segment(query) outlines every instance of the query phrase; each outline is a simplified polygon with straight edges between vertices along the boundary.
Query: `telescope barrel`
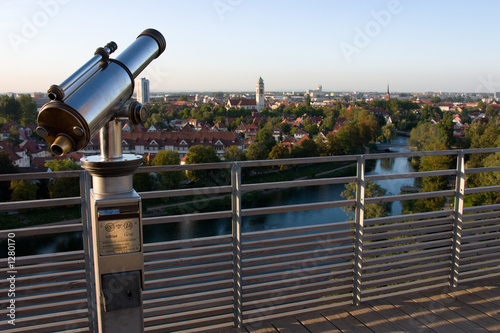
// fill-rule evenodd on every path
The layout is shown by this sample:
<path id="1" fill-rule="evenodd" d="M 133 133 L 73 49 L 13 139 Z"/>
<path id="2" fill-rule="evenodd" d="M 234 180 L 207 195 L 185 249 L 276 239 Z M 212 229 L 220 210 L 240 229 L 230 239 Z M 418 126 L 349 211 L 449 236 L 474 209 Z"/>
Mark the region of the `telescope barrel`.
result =
<path id="1" fill-rule="evenodd" d="M 51 145 L 52 151 L 57 155 L 62 155 L 72 151 L 77 151 L 84 148 L 95 134 L 109 121 L 115 116 L 115 106 L 121 103 L 125 103 L 132 95 L 134 87 L 134 80 L 145 67 L 165 50 L 166 44 L 164 37 L 157 31 L 153 29 L 147 29 L 138 36 L 136 40 L 115 59 L 111 59 L 105 64 L 95 63 L 96 57 L 93 58 L 62 84 L 72 91 L 61 100 L 52 100 L 45 104 L 39 112 L 37 133 L 46 139 Z M 72 90 L 75 85 L 76 89 Z"/>
<path id="2" fill-rule="evenodd" d="M 98 48 L 95 52 L 93 57 L 74 73 L 58 86 L 50 86 L 48 93 L 48 97 L 52 100 L 60 100 L 70 95 L 83 84 L 99 70 L 99 63 L 106 62 L 109 60 L 109 55 L 113 53 L 117 48 L 116 42 L 111 42 L 103 47 Z"/>

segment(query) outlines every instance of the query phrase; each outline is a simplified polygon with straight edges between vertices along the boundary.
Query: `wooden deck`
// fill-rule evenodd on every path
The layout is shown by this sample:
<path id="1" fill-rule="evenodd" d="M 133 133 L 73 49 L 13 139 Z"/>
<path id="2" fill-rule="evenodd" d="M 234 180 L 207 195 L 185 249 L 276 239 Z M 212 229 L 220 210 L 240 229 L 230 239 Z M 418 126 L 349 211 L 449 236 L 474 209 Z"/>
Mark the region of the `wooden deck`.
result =
<path id="1" fill-rule="evenodd" d="M 264 322 L 257 325 L 248 325 L 240 332 L 263 333 L 270 333 L 274 332 L 289 333 L 362 332 L 440 332 L 447 333 L 470 332 L 500 332 L 500 279 L 496 278 L 462 285 L 457 288 L 446 288 L 404 296 L 395 297 L 382 300 L 364 302 L 359 306 L 351 306 L 337 310 Z M 235 329 L 223 332 L 239 332 Z"/>

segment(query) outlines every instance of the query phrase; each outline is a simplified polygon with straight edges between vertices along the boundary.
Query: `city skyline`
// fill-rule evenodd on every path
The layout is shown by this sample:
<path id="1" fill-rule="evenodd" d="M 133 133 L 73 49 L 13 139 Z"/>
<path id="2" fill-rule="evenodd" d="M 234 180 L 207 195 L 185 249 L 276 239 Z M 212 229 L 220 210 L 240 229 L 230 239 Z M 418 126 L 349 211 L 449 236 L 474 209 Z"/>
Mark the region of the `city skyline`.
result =
<path id="1" fill-rule="evenodd" d="M 122 51 L 146 28 L 156 28 L 166 37 L 167 47 L 166 52 L 139 76 L 149 78 L 151 91 L 179 92 L 196 91 L 254 91 L 256 78 L 263 77 L 266 83 L 266 91 L 305 91 L 322 84 L 324 91 L 383 92 L 388 82 L 394 92 L 433 92 L 493 93 L 500 90 L 500 70 L 496 64 L 498 51 L 495 14 L 500 8 L 500 2 L 443 1 L 439 2 L 402 0 L 344 2 L 340 1 L 250 1 L 246 0 L 146 1 L 139 4 L 130 1 L 31 0 L 22 2 L 5 0 L 0 11 L 2 79 L 0 83 L 0 93 L 44 91 L 52 84 L 59 84 L 90 58 L 96 48 L 112 40 L 119 44 L 114 58 Z"/>

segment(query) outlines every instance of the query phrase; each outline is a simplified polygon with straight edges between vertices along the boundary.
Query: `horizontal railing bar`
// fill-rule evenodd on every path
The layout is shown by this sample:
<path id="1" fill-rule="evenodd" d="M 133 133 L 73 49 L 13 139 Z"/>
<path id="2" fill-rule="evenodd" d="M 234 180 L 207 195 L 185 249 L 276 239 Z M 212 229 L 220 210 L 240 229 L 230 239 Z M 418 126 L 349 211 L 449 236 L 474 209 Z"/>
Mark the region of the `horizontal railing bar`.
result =
<path id="1" fill-rule="evenodd" d="M 463 272 L 460 272 L 460 277 L 461 281 L 467 281 L 467 279 L 480 276 L 483 278 L 490 277 L 490 274 L 495 275 L 491 277 L 500 275 L 500 265 L 496 265 L 498 266 L 476 270 L 471 270 Z"/>
<path id="2" fill-rule="evenodd" d="M 184 312 L 207 309 L 208 308 L 224 306 L 233 305 L 232 295 L 223 297 L 199 300 L 192 302 L 185 302 L 174 304 L 165 305 L 145 308 L 145 317 L 151 317 L 164 315 L 171 314 L 181 314 Z"/>
<path id="3" fill-rule="evenodd" d="M 463 220 L 467 223 L 464 224 L 464 228 L 468 226 L 469 222 L 467 221 L 479 221 L 482 219 L 496 218 L 500 216 L 500 212 L 496 211 L 491 212 L 470 214 L 468 214 L 463 216 Z M 488 221 L 487 219 L 486 222 Z"/>
<path id="4" fill-rule="evenodd" d="M 482 263 L 485 266 L 492 266 L 488 264 L 490 264 L 492 260 L 496 260 L 496 261 L 500 260 L 500 256 L 498 252 L 494 253 L 489 253 L 478 255 L 471 256 L 467 257 L 462 257 L 461 255 L 461 259 L 460 266 L 466 266 L 470 264 Z"/>
<path id="5" fill-rule="evenodd" d="M 478 173 L 489 172 L 500 171 L 500 166 L 497 166 L 493 167 L 489 167 L 475 168 L 465 169 L 465 174 L 473 174 Z"/>
<path id="6" fill-rule="evenodd" d="M 464 214 L 473 213 L 475 213 L 481 211 L 500 210 L 500 204 L 494 204 L 492 205 L 476 206 L 472 207 L 468 207 L 464 208 Z"/>
<path id="7" fill-rule="evenodd" d="M 402 223 L 398 223 L 379 225 L 367 227 L 364 228 L 364 234 L 367 235 L 377 233 L 383 233 L 396 230 L 407 229 L 413 229 L 432 226 L 451 224 L 453 220 L 451 217 L 444 217 L 446 218 L 441 218 L 429 220 L 409 221 L 405 221 Z"/>
<path id="8" fill-rule="evenodd" d="M 399 284 L 404 285 L 408 283 L 407 281 L 414 280 L 424 280 L 431 277 L 449 277 L 449 265 L 439 263 L 444 267 L 430 271 L 419 271 L 415 273 L 404 275 L 395 274 L 389 275 L 392 277 L 381 280 L 365 281 L 363 283 L 363 288 L 367 288 L 363 291 L 365 292 L 374 288 L 379 288 L 384 286 L 395 285 Z"/>
<path id="9" fill-rule="evenodd" d="M 70 205 L 80 205 L 83 200 L 79 197 L 66 197 L 68 198 L 44 199 L 34 200 L 18 201 L 4 202 L 0 203 L 0 211 L 23 209 L 37 208 L 46 207 L 65 206 Z"/>
<path id="10" fill-rule="evenodd" d="M 366 302 L 371 301 L 376 299 L 385 298 L 392 296 L 396 296 L 423 291 L 427 291 L 431 288 L 436 288 L 449 287 L 449 277 L 443 276 L 436 277 L 414 281 L 405 283 L 371 289 L 363 290 L 363 300 Z"/>
<path id="11" fill-rule="evenodd" d="M 384 255 L 390 255 L 395 252 L 399 253 L 403 252 L 416 251 L 423 250 L 440 246 L 445 247 L 449 246 L 453 243 L 451 239 L 442 239 L 434 241 L 421 243 L 412 243 L 407 245 L 388 247 L 390 248 L 379 248 L 381 249 L 376 248 L 372 250 L 364 250 L 363 254 L 365 258 L 368 257 L 374 257 Z M 387 256 L 387 260 L 391 260 L 389 256 Z"/>
<path id="12" fill-rule="evenodd" d="M 16 257 L 16 266 L 45 263 L 62 262 L 72 260 L 79 260 L 84 258 L 83 251 L 73 251 L 53 253 L 49 255 L 45 254 L 41 254 L 26 256 L 22 256 Z M 6 267 L 8 260 L 7 258 L 0 258 L 0 266 Z"/>
<path id="13" fill-rule="evenodd" d="M 449 260 L 442 260 L 444 261 L 430 262 L 420 265 L 411 265 L 404 267 L 399 268 L 399 267 L 388 270 L 384 270 L 376 272 L 369 273 L 365 273 L 363 277 L 363 286 L 367 288 L 375 287 L 373 285 L 369 285 L 371 281 L 380 283 L 378 286 L 385 284 L 398 283 L 403 282 L 412 278 L 416 278 L 418 279 L 422 277 L 419 274 L 436 272 L 434 271 L 439 270 L 449 270 L 450 264 Z M 411 278 L 407 277 L 411 276 Z"/>
<path id="14" fill-rule="evenodd" d="M 402 238 L 377 241 L 371 242 L 364 244 L 364 249 L 369 250 L 378 248 L 391 247 L 395 247 L 406 244 L 411 243 L 420 243 L 428 241 L 443 239 L 451 239 L 451 230 L 446 232 L 442 232 L 431 234 L 411 236 L 406 237 Z"/>
<path id="15" fill-rule="evenodd" d="M 372 266 L 377 267 L 385 264 L 396 263 L 401 263 L 405 262 L 409 260 L 422 258 L 433 257 L 440 255 L 446 254 L 450 259 L 451 255 L 451 249 L 444 247 L 440 248 L 435 248 L 419 250 L 417 251 L 380 257 L 369 258 L 363 259 L 363 266 L 369 270 Z"/>
<path id="16" fill-rule="evenodd" d="M 339 230 L 321 233 L 310 234 L 302 235 L 296 235 L 291 237 L 281 238 L 274 238 L 262 240 L 248 241 L 243 244 L 243 251 L 250 249 L 262 248 L 266 247 L 279 246 L 291 244 L 295 244 L 313 241 L 317 241 L 319 243 L 323 241 L 334 241 L 339 238 L 352 237 L 354 236 L 354 230 L 350 229 L 345 230 Z M 319 247 L 322 244 L 318 244 Z"/>
<path id="17" fill-rule="evenodd" d="M 473 260 L 476 257 L 484 255 L 493 254 L 497 256 L 500 256 L 500 245 L 496 246 L 486 247 L 484 247 L 480 249 L 473 248 L 475 249 L 465 251 L 461 251 L 461 263 L 463 261 L 462 260 L 466 260 L 469 258 Z"/>
<path id="18" fill-rule="evenodd" d="M 456 175 L 457 171 L 449 169 L 450 170 L 444 170 L 430 171 L 420 172 L 402 173 L 374 175 L 369 175 L 365 176 L 365 180 L 369 181 L 386 180 L 393 179 L 416 178 L 436 176 Z"/>
<path id="19" fill-rule="evenodd" d="M 219 212 L 200 213 L 180 215 L 166 216 L 155 217 L 143 218 L 143 224 L 144 226 L 160 224 L 173 223 L 194 221 L 209 220 L 224 218 L 232 218 L 232 211 L 217 211 Z"/>
<path id="20" fill-rule="evenodd" d="M 387 271 L 396 272 L 394 270 L 410 267 L 420 267 L 420 265 L 442 261 L 447 261 L 449 266 L 450 256 L 445 253 L 438 256 L 431 256 L 423 258 L 421 257 L 408 260 L 401 261 L 369 266 L 363 268 L 363 274 L 369 274 L 379 272 L 389 272 Z"/>
<path id="21" fill-rule="evenodd" d="M 83 170 L 71 170 L 73 171 L 67 171 L 47 172 L 25 173 L 0 174 L 0 182 L 4 181 L 21 180 L 32 180 L 47 179 L 66 178 L 79 177 Z"/>
<path id="22" fill-rule="evenodd" d="M 342 222 L 327 224 L 307 226 L 294 227 L 286 228 L 282 228 L 274 230 L 270 230 L 242 233 L 242 240 L 246 241 L 254 239 L 277 237 L 297 234 L 301 234 L 318 232 L 336 230 L 351 228 L 354 228 L 354 221 L 348 221 L 346 222 Z"/>
<path id="23" fill-rule="evenodd" d="M 407 221 L 420 220 L 424 220 L 433 218 L 437 218 L 447 216 L 453 216 L 453 210 L 443 210 L 441 211 L 437 211 L 421 213 L 409 214 L 404 215 L 390 216 L 378 218 L 366 219 L 364 222 L 365 227 L 373 225 L 394 223 Z"/>
<path id="24" fill-rule="evenodd" d="M 465 194 L 473 194 L 487 192 L 493 192 L 500 191 L 500 185 L 496 185 L 498 186 L 488 186 L 484 187 L 466 188 L 465 190 Z"/>
<path id="25" fill-rule="evenodd" d="M 154 287 L 146 281 L 146 289 L 143 294 L 145 300 L 148 299 L 154 299 L 164 297 L 173 297 L 181 295 L 186 295 L 192 293 L 196 293 L 212 291 L 225 289 L 233 287 L 231 278 L 224 280 L 205 282 L 194 284 L 174 286 L 170 286 L 163 288 L 162 286 Z"/>
<path id="26" fill-rule="evenodd" d="M 226 169 L 231 168 L 232 162 L 217 162 L 215 163 L 206 163 L 194 164 L 172 165 L 152 166 L 142 167 L 138 168 L 137 173 L 145 173 L 168 172 L 179 171 L 196 170 L 200 170 L 215 169 L 213 170 L 222 169 Z"/>
<path id="27" fill-rule="evenodd" d="M 453 155 L 457 155 L 458 151 L 459 150 L 438 150 L 436 151 L 424 151 L 412 152 L 392 153 L 370 154 L 364 155 L 366 160 L 379 159 L 390 158 L 407 157 L 411 157 L 418 156 L 416 157 L 425 156 L 430 156 Z"/>
<path id="28" fill-rule="evenodd" d="M 172 241 L 168 241 L 144 244 L 144 250 L 146 258 L 148 256 L 147 252 L 159 251 L 163 250 L 174 249 L 180 249 L 188 247 L 204 246 L 211 245 L 220 245 L 226 243 L 231 243 L 232 239 L 230 235 L 220 235 L 222 236 L 217 236 L 197 238 L 184 239 Z"/>
<path id="29" fill-rule="evenodd" d="M 230 252 L 232 249 L 232 244 L 223 244 L 219 245 L 199 247 L 161 251 L 145 253 L 145 257 L 147 260 L 170 259 L 179 259 L 182 257 L 195 256 L 199 256 L 211 254 L 215 253 L 219 254 L 225 252 Z"/>
<path id="30" fill-rule="evenodd" d="M 231 193 L 231 186 L 217 186 L 213 187 L 202 187 L 186 189 L 167 190 L 157 191 L 140 192 L 138 193 L 142 200 L 143 199 L 164 198 L 173 197 L 186 196 L 207 195 L 214 194 Z M 179 203 L 179 205 L 184 204 L 189 204 L 190 202 L 189 201 L 185 202 Z"/>
<path id="31" fill-rule="evenodd" d="M 322 209 L 333 208 L 337 207 L 350 206 L 355 204 L 355 200 L 341 200 L 339 201 L 324 202 L 318 203 L 313 203 L 297 205 L 292 205 L 278 206 L 258 208 L 244 209 L 242 211 L 242 217 L 261 215 L 266 215 L 282 213 L 301 211 L 313 210 Z"/>
<path id="32" fill-rule="evenodd" d="M 238 162 L 242 168 L 255 167 L 271 166 L 280 165 L 290 165 L 309 164 L 324 163 L 335 162 L 339 162 L 356 161 L 358 155 L 345 155 L 341 156 L 336 156 L 316 157 L 300 158 L 296 158 L 273 160 L 266 160 L 244 161 Z"/>
<path id="33" fill-rule="evenodd" d="M 70 232 L 80 232 L 84 229 L 81 223 L 77 224 L 62 225 L 50 226 L 44 226 L 42 225 L 34 227 L 29 227 L 17 229 L 3 230 L 0 231 L 0 239 L 4 239 L 7 238 L 9 233 L 15 233 L 16 237 L 35 236 L 51 234 L 56 234 Z"/>
<path id="34" fill-rule="evenodd" d="M 494 225 L 481 227 L 466 229 L 462 230 L 462 237 L 482 233 L 486 233 L 496 231 L 500 231 L 500 225 L 496 224 Z"/>
<path id="35" fill-rule="evenodd" d="M 489 240 L 493 239 L 500 238 L 500 232 L 493 232 L 489 233 L 476 235 L 471 235 L 463 236 L 462 239 L 462 244 L 465 244 L 473 242 L 480 242 L 485 240 Z"/>
<path id="36" fill-rule="evenodd" d="M 242 185 L 241 192 L 247 192 L 261 190 L 274 189 L 278 189 L 298 187 L 313 186 L 327 185 L 338 184 L 344 184 L 356 181 L 356 177 L 351 177 L 326 178 L 307 180 L 297 180 L 278 182 L 251 184 Z"/>
<path id="37" fill-rule="evenodd" d="M 478 242 L 472 242 L 464 244 L 461 245 L 461 252 L 464 251 L 472 251 L 485 249 L 490 248 L 497 245 L 499 240 L 495 239 L 491 239 L 493 240 L 489 240 Z"/>
<path id="38" fill-rule="evenodd" d="M 232 269 L 232 261 L 228 261 L 224 262 L 210 263 L 205 263 L 194 266 L 182 267 L 172 267 L 161 269 L 149 270 L 145 272 L 145 278 L 151 280 L 155 279 L 172 277 L 185 276 L 192 274 L 198 274 Z"/>
<path id="39" fill-rule="evenodd" d="M 411 194 L 404 194 L 394 195 L 379 197 L 371 197 L 365 199 L 365 204 L 370 204 L 386 202 L 403 201 L 407 200 L 422 199 L 429 198 L 442 197 L 451 196 L 455 194 L 455 190 L 442 190 L 444 191 L 424 192 L 417 193 Z"/>
<path id="40" fill-rule="evenodd" d="M 363 237 L 363 241 L 368 241 L 366 242 L 375 241 L 386 240 L 391 238 L 406 237 L 408 236 L 411 237 L 416 234 L 429 234 L 437 232 L 452 231 L 453 225 L 438 225 L 425 227 L 414 229 L 409 229 L 393 231 L 388 231 L 383 233 L 369 234 L 365 234 Z"/>
<path id="41" fill-rule="evenodd" d="M 493 148 L 475 148 L 467 149 L 463 150 L 465 154 L 482 153 L 489 153 L 500 152 L 500 148 L 495 147 Z"/>
<path id="42" fill-rule="evenodd" d="M 496 217 L 498 218 L 488 219 L 479 220 L 467 221 L 467 222 L 463 224 L 463 230 L 473 229 L 473 228 L 486 226 L 491 225 L 500 224 L 500 217 Z M 500 215 L 500 211 L 498 214 Z"/>

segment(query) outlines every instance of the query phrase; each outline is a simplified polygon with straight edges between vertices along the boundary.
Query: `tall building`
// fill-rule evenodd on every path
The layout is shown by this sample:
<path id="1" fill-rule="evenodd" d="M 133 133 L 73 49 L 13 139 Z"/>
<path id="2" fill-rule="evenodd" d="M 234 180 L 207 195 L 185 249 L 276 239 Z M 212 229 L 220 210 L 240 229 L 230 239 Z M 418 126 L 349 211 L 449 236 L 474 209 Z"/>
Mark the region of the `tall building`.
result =
<path id="1" fill-rule="evenodd" d="M 264 83 L 262 78 L 260 77 L 257 83 L 256 88 L 256 108 L 258 112 L 261 112 L 265 106 L 264 87 Z"/>
<path id="2" fill-rule="evenodd" d="M 387 86 L 387 92 L 385 96 L 385 100 L 388 101 L 390 100 L 389 83 Z"/>
<path id="3" fill-rule="evenodd" d="M 143 104 L 149 102 L 150 102 L 150 97 L 149 82 L 146 78 L 142 78 L 136 82 L 137 92 L 137 98 L 138 102 Z"/>

